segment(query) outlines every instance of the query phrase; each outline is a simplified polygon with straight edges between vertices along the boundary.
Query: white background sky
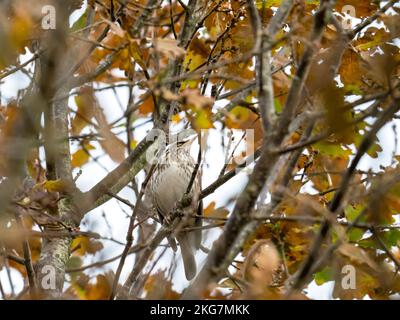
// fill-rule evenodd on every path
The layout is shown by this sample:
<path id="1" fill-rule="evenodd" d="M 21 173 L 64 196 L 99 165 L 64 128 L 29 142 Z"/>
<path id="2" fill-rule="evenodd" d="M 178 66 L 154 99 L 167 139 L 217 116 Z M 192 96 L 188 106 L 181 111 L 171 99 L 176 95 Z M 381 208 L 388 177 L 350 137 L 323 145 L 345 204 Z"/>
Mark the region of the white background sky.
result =
<path id="1" fill-rule="evenodd" d="M 80 229 L 97 232 L 101 235 L 125 242 L 129 220 L 121 208 L 130 213 L 130 208 L 123 204 L 113 199 L 87 214 L 84 220 L 84 224 Z M 217 177 L 224 161 L 224 155 L 220 143 L 221 137 L 218 130 L 211 130 L 208 142 L 209 148 L 206 154 L 203 169 L 203 188 L 213 182 Z M 364 170 L 372 169 L 378 171 L 380 165 L 386 166 L 390 165 L 394 149 L 398 152 L 400 145 L 395 146 L 394 133 L 392 129 L 392 124 L 388 124 L 378 134 L 383 150 L 377 159 L 373 159 L 367 155 L 361 161 L 358 168 Z M 128 100 L 128 88 L 117 88 L 118 101 L 112 90 L 103 91 L 96 93 L 101 106 L 110 122 L 122 116 L 122 112 L 119 106 L 118 99 L 125 108 Z M 212 195 L 205 199 L 205 207 L 212 201 L 216 201 L 217 207 L 226 205 L 231 198 L 240 193 L 247 180 L 246 173 L 241 173 L 221 187 Z M 20 71 L 7 77 L 0 86 L 1 104 L 3 105 L 10 99 L 16 96 L 19 89 L 27 87 L 29 83 L 29 78 Z M 78 187 L 83 191 L 87 191 L 108 173 L 96 163 L 92 162 L 82 167 L 82 174 L 77 181 Z M 105 249 L 85 259 L 84 264 L 103 260 L 120 254 L 124 247 L 110 241 L 103 241 Z M 331 299 L 331 294 L 334 282 L 330 282 L 318 287 L 314 282 L 309 286 L 308 297 L 315 299 Z M 177 263 L 177 270 L 174 277 L 175 289 L 182 290 L 187 284 L 183 270 L 182 262 L 178 258 Z M 117 166 L 108 156 L 103 153 L 98 145 L 92 156 L 102 156 L 99 160 L 107 170 L 111 170 Z M 211 248 L 213 242 L 217 237 L 220 231 L 212 230 L 203 232 L 203 243 L 205 247 Z M 167 269 L 174 257 L 169 249 L 159 263 L 155 269 Z M 140 141 L 152 127 L 151 123 L 142 126 L 140 130 L 135 130 L 135 140 Z M 126 261 L 120 281 L 125 280 L 134 263 L 133 254 Z M 12 270 L 12 274 L 16 291 L 20 291 L 24 286 L 18 272 Z M 126 187 L 118 194 L 134 203 L 134 193 Z M 4 268 L 0 273 L 0 278 L 7 293 L 10 289 Z M 85 7 L 73 13 L 70 20 L 71 25 L 84 13 Z M 199 270 L 206 257 L 204 253 L 199 251 L 196 258 Z M 103 270 L 116 270 L 119 260 L 104 266 Z M 94 275 L 103 271 L 98 269 L 90 269 L 89 274 Z M 32 55 L 29 53 L 21 57 L 21 62 L 28 60 Z M 74 100 L 72 96 L 69 101 L 69 106 L 75 108 Z M 102 216 L 103 212 L 111 228 L 108 228 Z M 224 106 L 228 101 L 219 101 L 218 106 Z M 126 142 L 125 133 L 119 137 Z M 72 151 L 76 150 L 76 146 L 72 145 Z M 158 254 L 164 249 L 160 247 Z M 192 153 L 196 156 L 196 149 Z M 78 170 L 73 172 L 76 176 Z M 232 204 L 227 208 L 232 209 Z M 398 126 L 398 120 L 394 123 Z"/>

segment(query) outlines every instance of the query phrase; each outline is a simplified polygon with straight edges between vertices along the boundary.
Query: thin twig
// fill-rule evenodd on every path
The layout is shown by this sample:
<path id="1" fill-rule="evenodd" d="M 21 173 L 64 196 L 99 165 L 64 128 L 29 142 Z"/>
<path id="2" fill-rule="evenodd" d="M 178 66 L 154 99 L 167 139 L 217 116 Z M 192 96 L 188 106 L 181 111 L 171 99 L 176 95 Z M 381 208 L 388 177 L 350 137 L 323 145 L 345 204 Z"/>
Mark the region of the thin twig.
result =
<path id="1" fill-rule="evenodd" d="M 120 275 L 125 262 L 126 258 L 131 247 L 133 242 L 133 235 L 132 235 L 135 225 L 135 221 L 137 214 L 139 208 L 143 197 L 145 193 L 145 190 L 150 179 L 155 169 L 156 165 L 157 164 L 153 164 L 148 173 L 145 179 L 142 184 L 142 186 L 131 217 L 126 238 L 126 245 L 122 253 L 120 261 L 117 269 L 109 299 L 113 300 L 117 292 L 117 287 Z"/>
<path id="2" fill-rule="evenodd" d="M 24 258 L 24 263 L 28 277 L 30 294 L 32 299 L 36 299 L 37 297 L 37 287 L 38 289 L 37 282 L 35 272 L 33 267 L 30 248 L 27 236 L 25 235 L 22 243 Z M 16 213 L 15 217 L 19 226 L 23 232 L 23 234 L 26 234 L 24 223 L 20 215 Z"/>

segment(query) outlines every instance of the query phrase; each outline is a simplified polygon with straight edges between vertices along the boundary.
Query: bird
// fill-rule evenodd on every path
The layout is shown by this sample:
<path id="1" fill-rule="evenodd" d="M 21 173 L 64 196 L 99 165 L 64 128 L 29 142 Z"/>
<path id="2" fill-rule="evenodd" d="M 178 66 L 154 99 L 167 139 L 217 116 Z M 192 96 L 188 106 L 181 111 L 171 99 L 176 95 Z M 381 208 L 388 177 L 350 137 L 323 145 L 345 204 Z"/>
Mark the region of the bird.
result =
<path id="1" fill-rule="evenodd" d="M 163 150 L 159 156 L 153 173 L 150 180 L 150 188 L 153 204 L 160 220 L 164 225 L 168 225 L 171 221 L 171 214 L 182 199 L 187 190 L 194 172 L 197 163 L 191 155 L 190 151 L 194 138 L 187 140 L 176 141 Z M 169 244 L 175 252 L 177 248 L 175 240 L 176 239 L 180 247 L 185 273 L 186 279 L 190 280 L 194 278 L 197 272 L 197 268 L 195 258 L 195 252 L 200 248 L 202 235 L 201 230 L 202 221 L 199 216 L 202 214 L 203 206 L 202 202 L 199 198 L 201 190 L 201 170 L 199 169 L 196 174 L 188 196 L 192 199 L 190 205 L 183 209 L 183 213 L 179 227 L 174 237 L 168 237 Z M 182 230 L 189 227 L 199 227 L 192 231 Z"/>

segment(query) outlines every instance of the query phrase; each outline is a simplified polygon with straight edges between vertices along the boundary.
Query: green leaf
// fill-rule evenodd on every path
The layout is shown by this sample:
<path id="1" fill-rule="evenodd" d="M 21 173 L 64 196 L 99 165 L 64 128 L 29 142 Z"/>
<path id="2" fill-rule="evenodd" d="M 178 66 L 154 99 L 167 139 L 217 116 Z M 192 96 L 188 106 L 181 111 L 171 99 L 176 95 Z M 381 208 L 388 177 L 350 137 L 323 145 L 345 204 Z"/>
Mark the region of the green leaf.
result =
<path id="1" fill-rule="evenodd" d="M 382 152 L 382 149 L 380 145 L 379 146 L 379 141 L 377 137 L 376 136 L 376 140 L 371 146 L 368 150 L 367 153 L 370 157 L 375 159 L 378 158 L 379 154 L 377 153 Z M 355 142 L 357 149 L 358 149 L 362 142 L 364 138 L 364 135 L 356 135 L 355 138 Z"/>
<path id="2" fill-rule="evenodd" d="M 376 244 L 374 239 L 372 237 L 368 237 L 368 238 L 363 239 L 359 241 L 358 240 L 358 245 L 363 248 L 376 248 Z"/>
<path id="3" fill-rule="evenodd" d="M 398 241 L 400 241 L 400 230 L 395 229 L 393 230 L 392 230 L 385 232 L 379 236 L 381 237 L 383 242 L 389 247 L 392 247 L 397 245 Z"/>
<path id="4" fill-rule="evenodd" d="M 364 94 L 363 93 L 359 85 L 352 84 L 349 84 L 345 85 L 344 89 L 346 93 L 347 94 L 360 95 Z"/>
<path id="5" fill-rule="evenodd" d="M 349 222 L 351 222 L 355 220 L 360 214 L 364 208 L 365 207 L 359 204 L 357 205 L 348 205 L 344 210 L 346 218 Z M 360 218 L 360 222 L 365 222 L 365 217 Z"/>
<path id="6" fill-rule="evenodd" d="M 326 141 L 322 141 L 313 145 L 313 148 L 317 150 L 322 154 L 330 156 L 342 157 L 346 159 L 350 156 L 352 152 L 348 149 L 344 149 L 340 144 L 327 142 Z"/>
<path id="7" fill-rule="evenodd" d="M 256 0 L 256 5 L 257 9 L 261 10 L 263 7 L 264 6 L 265 8 L 278 7 L 281 5 L 281 0 Z"/>
<path id="8" fill-rule="evenodd" d="M 314 274 L 314 279 L 317 285 L 320 286 L 325 283 L 329 281 L 333 280 L 333 269 L 332 271 L 331 267 L 327 266 L 322 270 Z"/>
<path id="9" fill-rule="evenodd" d="M 280 99 L 275 98 L 274 101 L 275 108 L 275 112 L 279 114 L 280 112 L 281 114 L 282 109 L 282 105 L 280 101 L 278 100 Z"/>
<path id="10" fill-rule="evenodd" d="M 395 229 L 389 231 L 381 232 L 378 234 L 381 239 L 385 245 L 389 248 L 390 248 L 397 245 L 400 240 L 400 230 Z M 373 236 L 371 236 L 367 238 L 359 241 L 358 245 L 364 248 L 377 248 L 377 245 L 375 240 Z"/>
<path id="11" fill-rule="evenodd" d="M 356 242 L 360 240 L 363 236 L 365 232 L 365 230 L 360 228 L 353 228 L 349 231 L 348 235 L 349 241 L 352 242 Z"/>
<path id="12" fill-rule="evenodd" d="M 86 10 L 76 22 L 75 20 L 75 22 L 70 29 L 70 32 L 75 32 L 82 29 L 86 27 L 87 21 L 87 12 Z"/>
<path id="13" fill-rule="evenodd" d="M 68 261 L 67 260 L 66 269 L 76 269 L 81 267 L 83 263 L 82 258 L 77 256 L 72 256 Z M 70 272 L 69 275 L 70 275 L 72 279 L 74 279 L 82 272 Z"/>
<path id="14" fill-rule="evenodd" d="M 400 197 L 400 183 L 395 184 L 393 187 L 391 187 L 389 192 L 395 196 Z M 400 163 L 400 160 L 399 161 Z"/>

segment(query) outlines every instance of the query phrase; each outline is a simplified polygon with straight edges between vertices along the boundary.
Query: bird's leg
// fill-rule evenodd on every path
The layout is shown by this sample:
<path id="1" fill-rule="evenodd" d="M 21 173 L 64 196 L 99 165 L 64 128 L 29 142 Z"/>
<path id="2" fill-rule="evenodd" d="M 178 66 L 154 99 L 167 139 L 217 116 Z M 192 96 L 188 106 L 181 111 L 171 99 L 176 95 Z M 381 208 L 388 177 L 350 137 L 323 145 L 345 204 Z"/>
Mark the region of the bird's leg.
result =
<path id="1" fill-rule="evenodd" d="M 163 220 L 162 221 L 164 226 L 171 226 L 173 221 L 176 219 L 174 218 L 182 217 L 182 215 L 181 210 L 177 204 L 175 204 L 173 208 L 169 213 L 168 215 L 162 215 Z"/>
<path id="2" fill-rule="evenodd" d="M 163 224 L 167 226 L 170 226 L 172 221 L 171 220 L 169 216 L 165 216 L 167 217 L 164 217 Z"/>

